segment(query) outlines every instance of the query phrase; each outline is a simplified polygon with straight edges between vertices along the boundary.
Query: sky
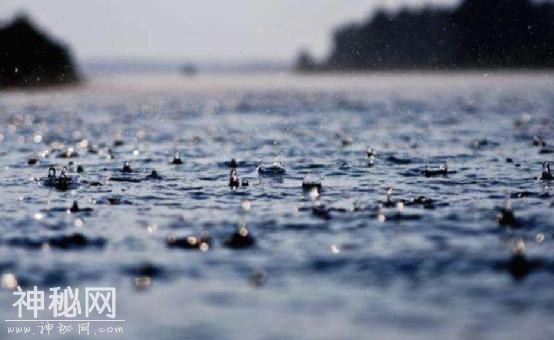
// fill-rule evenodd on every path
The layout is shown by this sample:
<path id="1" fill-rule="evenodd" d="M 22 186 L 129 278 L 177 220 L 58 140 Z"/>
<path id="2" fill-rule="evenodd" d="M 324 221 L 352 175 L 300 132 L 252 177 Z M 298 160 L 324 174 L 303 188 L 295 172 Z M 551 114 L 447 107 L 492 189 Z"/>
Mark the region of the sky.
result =
<path id="1" fill-rule="evenodd" d="M 17 12 L 25 12 L 33 18 L 41 28 L 61 39 L 71 46 L 73 53 L 81 60 L 110 59 L 140 59 L 157 60 L 162 59 L 196 61 L 203 60 L 232 62 L 254 60 L 291 61 L 301 48 L 306 48 L 321 58 L 329 51 L 333 28 L 342 23 L 367 18 L 376 7 L 420 6 L 425 3 L 444 4 L 456 4 L 456 0 L 220 0 L 88 0 L 0 0 L 0 20 L 7 21 Z"/>

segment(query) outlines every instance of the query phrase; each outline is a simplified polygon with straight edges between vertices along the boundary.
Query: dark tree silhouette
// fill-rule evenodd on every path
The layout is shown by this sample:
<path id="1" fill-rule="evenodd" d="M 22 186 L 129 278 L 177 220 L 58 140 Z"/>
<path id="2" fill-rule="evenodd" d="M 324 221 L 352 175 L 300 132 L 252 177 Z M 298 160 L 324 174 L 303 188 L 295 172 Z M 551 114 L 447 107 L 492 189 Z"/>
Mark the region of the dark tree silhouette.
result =
<path id="1" fill-rule="evenodd" d="M 67 47 L 53 40 L 36 28 L 26 16 L 21 15 L 16 17 L 13 21 L 0 29 L 0 88 L 13 87 L 24 87 L 58 85 L 72 83 L 79 80 L 75 67 Z"/>
<path id="2" fill-rule="evenodd" d="M 450 9 L 430 7 L 418 10 L 404 10 L 394 13 L 379 11 L 368 20 L 360 24 L 348 24 L 337 29 L 334 34 L 334 46 L 331 54 L 323 63 L 310 65 L 310 70 L 411 69 L 502 68 L 554 68 L 554 5 L 548 2 L 534 3 L 528 0 L 465 0 L 456 7 Z M 307 69 L 299 62 L 296 67 L 301 70 Z"/>
<path id="3" fill-rule="evenodd" d="M 296 64 L 296 70 L 299 71 L 315 71 L 318 66 L 316 61 L 315 60 L 307 50 L 302 50 L 298 56 Z"/>

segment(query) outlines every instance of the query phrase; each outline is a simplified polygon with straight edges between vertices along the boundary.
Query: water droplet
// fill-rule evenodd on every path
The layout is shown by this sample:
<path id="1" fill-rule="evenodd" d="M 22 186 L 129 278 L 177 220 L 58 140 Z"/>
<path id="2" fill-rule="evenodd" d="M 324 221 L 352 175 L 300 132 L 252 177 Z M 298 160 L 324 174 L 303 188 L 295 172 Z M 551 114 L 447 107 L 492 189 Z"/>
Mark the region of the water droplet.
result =
<path id="1" fill-rule="evenodd" d="M 251 208 L 251 201 L 249 200 L 242 200 L 241 203 L 241 207 L 244 213 L 245 212 L 249 212 Z"/>
<path id="2" fill-rule="evenodd" d="M 18 285 L 18 281 L 15 275 L 11 273 L 3 273 L 0 280 L 1 280 L 2 287 L 9 289 L 13 289 L 17 287 Z"/>
<path id="3" fill-rule="evenodd" d="M 147 229 L 149 233 L 153 233 L 158 230 L 158 225 L 156 224 L 151 224 L 153 225 L 149 225 Z"/>
<path id="4" fill-rule="evenodd" d="M 246 237 L 248 234 L 249 233 L 247 228 L 245 226 L 241 226 L 243 227 L 240 227 L 238 233 L 239 231 L 239 233 L 242 237 Z"/>
<path id="5" fill-rule="evenodd" d="M 526 247 L 525 243 L 523 239 L 519 238 L 520 239 L 515 240 L 512 247 L 512 250 L 514 254 L 521 255 L 525 254 L 526 248 Z"/>
<path id="6" fill-rule="evenodd" d="M 140 276 L 142 277 L 138 277 L 134 278 L 135 287 L 138 289 L 145 289 L 149 288 L 152 284 L 152 278 L 148 276 Z"/>
<path id="7" fill-rule="evenodd" d="M 315 187 L 311 189 L 309 193 L 310 199 L 315 203 L 319 198 L 320 194 L 319 193 L 319 189 L 318 191 Z"/>

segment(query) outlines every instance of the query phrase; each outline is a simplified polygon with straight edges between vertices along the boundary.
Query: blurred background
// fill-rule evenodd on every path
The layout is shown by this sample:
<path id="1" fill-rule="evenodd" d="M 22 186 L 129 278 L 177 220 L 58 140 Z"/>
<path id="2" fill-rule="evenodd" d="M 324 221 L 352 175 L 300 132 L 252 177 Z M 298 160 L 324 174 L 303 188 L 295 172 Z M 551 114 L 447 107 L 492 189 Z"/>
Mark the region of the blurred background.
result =
<path id="1" fill-rule="evenodd" d="M 298 49 L 303 45 L 323 54 L 329 49 L 328 31 L 335 25 L 345 20 L 364 17 L 374 6 L 364 1 L 308 1 L 300 4 L 295 1 L 235 1 L 231 2 L 161 1 L 152 2 L 122 1 L 108 1 L 78 2 L 61 0 L 49 1 L 33 1 L 7 0 L 0 3 L 0 13 L 3 22 L 8 22 L 17 14 L 26 13 L 45 31 L 70 45 L 76 57 L 85 71 L 108 69 L 117 70 L 141 69 L 176 71 L 183 63 L 192 63 L 203 69 L 213 70 L 230 66 L 272 69 L 284 69 L 290 66 Z M 310 23 L 305 21 L 310 16 Z"/>
<path id="2" fill-rule="evenodd" d="M 329 34 L 335 26 L 353 19 L 363 19 L 376 8 L 384 6 L 395 9 L 403 5 L 420 6 L 424 3 L 453 4 L 453 0 L 439 0 L 431 1 L 409 0 L 370 1 L 356 0 L 346 1 L 328 0 L 299 2 L 290 0 L 280 1 L 254 1 L 242 0 L 230 2 L 212 1 L 203 2 L 162 0 L 153 2 L 125 0 L 116 2 L 107 0 L 80 2 L 68 0 L 40 1 L 26 0 L 5 0 L 0 3 L 0 17 L 5 23 L 18 13 L 25 13 L 31 16 L 44 30 L 68 43 L 83 67 L 116 62 L 120 65 L 124 63 L 168 67 L 187 62 L 198 64 L 264 64 L 270 67 L 284 67 L 289 65 L 300 47 L 308 48 L 318 55 L 325 55 L 330 47 Z"/>
<path id="3" fill-rule="evenodd" d="M 116 1 L 75 2 L 70 0 L 37 1 L 27 0 L 4 0 L 0 5 L 0 18 L 5 26 L 15 17 L 25 15 L 44 32 L 68 45 L 84 73 L 144 71 L 183 72 L 264 71 L 306 70 L 412 69 L 495 67 L 524 67 L 551 66 L 550 58 L 552 51 L 552 7 L 547 1 L 503 0 L 488 1 L 422 0 L 341 1 L 333 0 L 307 1 L 263 1 L 204 2 L 163 0 L 154 2 Z"/>

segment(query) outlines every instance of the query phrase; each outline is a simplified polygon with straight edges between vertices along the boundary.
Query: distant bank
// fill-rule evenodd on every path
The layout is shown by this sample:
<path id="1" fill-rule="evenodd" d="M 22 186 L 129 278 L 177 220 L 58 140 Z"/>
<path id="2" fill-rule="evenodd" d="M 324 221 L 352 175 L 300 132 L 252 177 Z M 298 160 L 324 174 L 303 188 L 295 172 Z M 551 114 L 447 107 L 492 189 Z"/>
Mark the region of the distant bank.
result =
<path id="1" fill-rule="evenodd" d="M 456 8 L 427 8 L 419 10 L 404 9 L 394 13 L 379 11 L 365 22 L 348 24 L 337 29 L 333 37 L 333 49 L 329 56 L 321 61 L 316 60 L 306 51 L 299 54 L 296 64 L 296 71 L 308 71 L 413 70 L 486 69 L 539 69 L 554 68 L 554 4 L 548 1 L 534 2 L 527 0 L 464 0 Z"/>
<path id="2" fill-rule="evenodd" d="M 43 32 L 37 29 L 27 16 L 18 16 L 4 26 L 0 27 L 0 89 L 22 87 L 37 87 L 62 85 L 75 83 L 80 80 L 77 70 L 68 48 L 64 45 L 48 36 Z"/>
<path id="3" fill-rule="evenodd" d="M 112 74 L 179 74 L 187 77 L 193 75 L 234 74 L 254 74 L 281 73 L 290 71 L 291 67 L 291 63 L 287 61 L 271 60 L 251 60 L 219 62 L 216 60 L 188 60 L 184 62 L 180 59 L 174 58 L 162 59 L 148 59 L 138 57 L 136 58 L 121 58 L 85 59 L 81 61 L 81 69 L 85 75 Z"/>

